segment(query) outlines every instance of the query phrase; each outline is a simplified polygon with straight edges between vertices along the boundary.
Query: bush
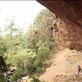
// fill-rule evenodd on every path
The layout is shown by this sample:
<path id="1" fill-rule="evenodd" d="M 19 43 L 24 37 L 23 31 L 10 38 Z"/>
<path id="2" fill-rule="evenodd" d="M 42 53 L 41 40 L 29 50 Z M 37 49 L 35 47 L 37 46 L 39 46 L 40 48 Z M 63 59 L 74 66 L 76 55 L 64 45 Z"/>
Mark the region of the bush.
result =
<path id="1" fill-rule="evenodd" d="M 41 82 L 39 79 L 35 78 L 33 78 L 31 82 Z"/>

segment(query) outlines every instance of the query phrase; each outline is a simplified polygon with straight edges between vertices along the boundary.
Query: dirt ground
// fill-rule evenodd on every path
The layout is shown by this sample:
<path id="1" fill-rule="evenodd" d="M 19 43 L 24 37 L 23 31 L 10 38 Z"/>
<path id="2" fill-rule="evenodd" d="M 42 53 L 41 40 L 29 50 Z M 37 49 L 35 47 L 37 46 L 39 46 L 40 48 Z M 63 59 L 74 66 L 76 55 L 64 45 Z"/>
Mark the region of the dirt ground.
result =
<path id="1" fill-rule="evenodd" d="M 81 73 L 78 77 L 77 75 L 78 71 L 77 70 L 78 67 L 76 66 L 80 65 L 82 68 L 82 52 L 80 51 L 73 50 L 67 49 L 65 49 L 61 51 L 53 55 L 55 56 L 51 58 L 53 59 L 49 59 L 51 60 L 48 62 L 52 64 L 46 69 L 45 73 L 44 73 L 40 76 L 40 80 L 43 82 L 82 82 L 82 75 Z"/>

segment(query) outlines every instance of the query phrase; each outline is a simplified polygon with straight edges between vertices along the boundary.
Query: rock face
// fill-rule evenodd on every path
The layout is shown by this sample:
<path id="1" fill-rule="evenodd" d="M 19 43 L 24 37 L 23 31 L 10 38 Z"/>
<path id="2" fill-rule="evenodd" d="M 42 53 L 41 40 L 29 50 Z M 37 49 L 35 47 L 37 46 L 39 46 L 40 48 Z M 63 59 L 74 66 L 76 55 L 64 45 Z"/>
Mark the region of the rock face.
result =
<path id="1" fill-rule="evenodd" d="M 64 48 L 77 49 L 82 49 L 82 28 L 78 26 L 74 23 L 70 23 L 70 21 L 66 22 L 65 22 L 61 20 L 60 19 L 57 23 L 57 25 L 59 29 L 59 34 L 57 39 L 55 38 L 56 41 L 59 47 Z"/>
<path id="2" fill-rule="evenodd" d="M 65 48 L 76 49 L 80 49 L 78 50 L 82 49 L 82 0 L 39 0 L 41 1 L 37 1 L 39 2 L 45 6 L 49 9 L 55 14 L 56 14 L 58 20 L 57 25 L 57 26 L 59 30 L 58 35 L 55 37 L 54 37 L 57 43 L 60 48 Z"/>

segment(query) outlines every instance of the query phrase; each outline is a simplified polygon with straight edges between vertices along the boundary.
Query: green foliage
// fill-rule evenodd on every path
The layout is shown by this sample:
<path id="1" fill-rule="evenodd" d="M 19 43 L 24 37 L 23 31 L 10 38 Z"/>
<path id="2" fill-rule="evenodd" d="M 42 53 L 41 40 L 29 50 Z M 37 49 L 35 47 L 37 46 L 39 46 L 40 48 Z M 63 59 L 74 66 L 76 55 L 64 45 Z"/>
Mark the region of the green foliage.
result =
<path id="1" fill-rule="evenodd" d="M 35 52 L 36 53 L 36 57 L 34 63 L 34 65 L 33 66 L 37 69 L 35 70 L 37 74 L 38 73 L 40 72 L 45 68 L 46 62 L 49 56 L 50 52 L 54 49 L 55 45 L 55 42 L 50 40 L 51 36 L 50 32 L 51 34 L 50 29 L 51 28 L 49 28 L 53 21 L 54 16 L 53 13 L 52 13 L 48 10 L 47 9 L 43 9 L 40 13 L 36 18 L 33 25 L 32 24 L 30 31 L 29 29 L 28 38 L 28 48 L 33 50 L 33 54 Z"/>
<path id="2" fill-rule="evenodd" d="M 41 82 L 39 79 L 35 78 L 33 78 L 31 82 Z"/>
<path id="3" fill-rule="evenodd" d="M 20 69 L 17 69 L 13 75 L 10 79 L 10 82 L 13 82 L 17 80 L 22 77 L 21 71 L 22 72 L 24 71 Z"/>
<path id="4" fill-rule="evenodd" d="M 6 51 L 7 50 L 5 44 L 4 39 L 0 39 L 0 51 L 1 53 Z"/>
<path id="5" fill-rule="evenodd" d="M 15 68 L 16 66 L 16 70 L 11 78 L 11 82 L 15 81 L 23 76 L 28 75 L 37 75 L 41 73 L 45 68 L 45 66 L 51 51 L 54 49 L 55 45 L 54 46 L 54 41 L 51 41 L 50 38 L 51 38 L 50 29 L 49 27 L 52 23 L 54 15 L 49 10 L 45 9 L 40 12 L 40 13 L 36 18 L 33 25 L 31 27 L 28 33 L 27 34 L 29 35 L 22 35 L 24 34 L 17 29 L 15 24 L 14 21 L 11 21 L 11 22 L 8 26 L 5 31 L 5 35 L 3 36 L 1 36 L 0 41 L 0 53 L 1 51 L 4 55 L 5 60 L 6 62 L 9 66 L 10 67 L 14 66 Z M 41 82 L 37 79 L 35 78 L 34 77 L 32 82 Z"/>

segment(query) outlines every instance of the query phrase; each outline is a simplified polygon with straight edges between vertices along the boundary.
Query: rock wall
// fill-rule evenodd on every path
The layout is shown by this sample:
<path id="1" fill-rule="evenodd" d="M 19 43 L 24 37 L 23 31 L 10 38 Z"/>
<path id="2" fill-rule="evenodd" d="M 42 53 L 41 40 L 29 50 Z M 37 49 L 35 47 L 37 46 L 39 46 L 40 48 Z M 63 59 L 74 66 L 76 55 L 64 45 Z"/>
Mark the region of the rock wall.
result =
<path id="1" fill-rule="evenodd" d="M 57 26 L 59 30 L 58 35 L 55 37 L 54 37 L 57 43 L 60 48 L 64 48 L 77 49 L 79 50 L 82 49 L 82 0 L 40 0 L 39 2 L 45 6 L 53 12 L 58 18 Z"/>
<path id="2" fill-rule="evenodd" d="M 59 29 L 59 34 L 57 40 L 55 37 L 55 39 L 57 43 L 60 48 L 65 48 L 76 49 L 80 50 L 78 49 L 82 49 L 82 28 L 75 24 L 76 23 L 71 23 L 70 21 L 66 22 L 65 22 L 60 19 L 59 19 L 57 23 L 57 25 Z"/>

